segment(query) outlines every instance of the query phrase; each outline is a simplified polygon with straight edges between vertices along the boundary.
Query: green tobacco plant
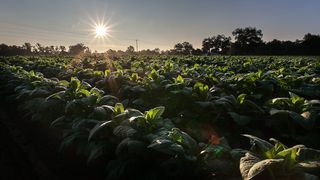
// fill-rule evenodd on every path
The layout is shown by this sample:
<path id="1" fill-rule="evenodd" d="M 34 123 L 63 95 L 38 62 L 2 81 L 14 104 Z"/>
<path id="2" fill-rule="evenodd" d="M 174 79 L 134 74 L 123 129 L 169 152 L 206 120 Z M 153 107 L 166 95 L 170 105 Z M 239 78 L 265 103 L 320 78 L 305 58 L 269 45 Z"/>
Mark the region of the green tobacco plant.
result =
<path id="1" fill-rule="evenodd" d="M 193 90 L 192 91 L 194 96 L 198 96 L 200 99 L 204 100 L 208 98 L 210 94 L 209 92 L 209 88 L 208 85 L 206 85 L 200 82 L 198 82 L 193 86 Z"/>
<path id="2" fill-rule="evenodd" d="M 317 120 L 320 116 L 319 117 L 320 107 L 319 109 L 320 102 L 317 100 L 313 100 L 309 101 L 293 93 L 289 92 L 290 96 L 289 98 L 275 98 L 270 100 L 267 104 L 271 108 L 269 112 L 271 116 L 275 117 L 275 121 L 272 121 L 273 123 L 277 123 L 276 120 L 279 121 L 290 121 L 291 124 L 292 120 L 295 123 L 306 129 L 312 129 L 316 123 Z"/>
<path id="3" fill-rule="evenodd" d="M 243 179 L 317 179 L 317 177 L 311 174 L 317 172 L 320 168 L 320 151 L 315 149 L 307 148 L 303 145 L 297 145 L 290 148 L 287 147 L 280 142 L 274 139 L 270 139 L 274 144 L 274 145 L 268 142 L 254 136 L 250 135 L 242 135 L 249 138 L 252 145 L 252 152 L 246 153 L 244 157 L 241 158 L 240 163 L 240 171 L 242 175 Z"/>

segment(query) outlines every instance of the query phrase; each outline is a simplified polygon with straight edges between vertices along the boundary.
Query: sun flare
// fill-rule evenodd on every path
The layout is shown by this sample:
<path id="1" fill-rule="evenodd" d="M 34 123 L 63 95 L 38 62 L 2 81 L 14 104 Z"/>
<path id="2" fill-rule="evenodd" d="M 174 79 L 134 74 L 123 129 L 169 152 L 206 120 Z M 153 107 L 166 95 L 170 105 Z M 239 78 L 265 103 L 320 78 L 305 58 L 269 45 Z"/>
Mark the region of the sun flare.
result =
<path id="1" fill-rule="evenodd" d="M 95 27 L 95 31 L 96 37 L 106 37 L 108 34 L 108 30 L 106 26 L 102 25 L 99 25 Z"/>

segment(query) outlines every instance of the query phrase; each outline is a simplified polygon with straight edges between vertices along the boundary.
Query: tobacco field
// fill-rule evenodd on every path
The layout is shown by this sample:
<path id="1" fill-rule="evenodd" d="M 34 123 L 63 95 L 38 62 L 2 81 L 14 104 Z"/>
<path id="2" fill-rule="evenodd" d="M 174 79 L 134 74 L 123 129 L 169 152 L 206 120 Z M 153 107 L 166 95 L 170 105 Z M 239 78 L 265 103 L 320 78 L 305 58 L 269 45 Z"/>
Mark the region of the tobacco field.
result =
<path id="1" fill-rule="evenodd" d="M 70 164 L 82 164 L 85 168 L 90 168 L 90 179 L 226 179 L 303 179 L 310 180 L 319 179 L 320 171 L 320 57 L 264 56 L 160 56 L 135 56 L 113 57 L 96 56 L 76 58 L 68 57 L 23 56 L 0 57 L 0 89 L 2 110 L 8 112 L 10 117 L 16 119 L 15 123 L 26 122 L 45 128 L 39 136 L 54 136 L 59 144 L 53 150 L 71 157 Z"/>

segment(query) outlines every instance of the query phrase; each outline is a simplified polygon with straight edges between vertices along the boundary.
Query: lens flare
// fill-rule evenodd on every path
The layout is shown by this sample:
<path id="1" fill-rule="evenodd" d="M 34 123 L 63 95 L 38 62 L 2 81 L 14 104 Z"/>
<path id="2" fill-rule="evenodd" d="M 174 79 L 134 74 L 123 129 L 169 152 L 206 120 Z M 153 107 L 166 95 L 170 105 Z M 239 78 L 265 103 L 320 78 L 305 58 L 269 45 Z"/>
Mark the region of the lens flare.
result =
<path id="1" fill-rule="evenodd" d="M 102 25 L 98 25 L 95 27 L 95 31 L 96 37 L 101 37 L 102 38 L 107 36 L 108 34 L 108 28 L 106 26 Z"/>

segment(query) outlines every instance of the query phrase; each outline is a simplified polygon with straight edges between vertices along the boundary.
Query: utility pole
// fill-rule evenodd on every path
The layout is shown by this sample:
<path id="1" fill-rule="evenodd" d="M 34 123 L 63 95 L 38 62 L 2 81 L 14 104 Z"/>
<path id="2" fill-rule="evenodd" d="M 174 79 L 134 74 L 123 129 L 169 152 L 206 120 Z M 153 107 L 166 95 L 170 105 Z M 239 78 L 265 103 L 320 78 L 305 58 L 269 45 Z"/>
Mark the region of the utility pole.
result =
<path id="1" fill-rule="evenodd" d="M 138 48 L 138 40 L 137 39 L 135 40 L 136 46 L 136 51 L 138 52 L 139 51 Z"/>

